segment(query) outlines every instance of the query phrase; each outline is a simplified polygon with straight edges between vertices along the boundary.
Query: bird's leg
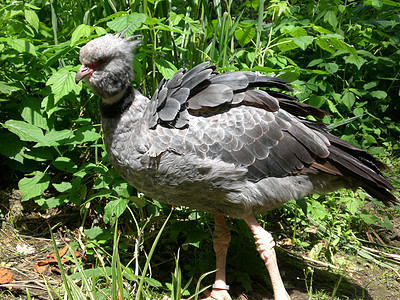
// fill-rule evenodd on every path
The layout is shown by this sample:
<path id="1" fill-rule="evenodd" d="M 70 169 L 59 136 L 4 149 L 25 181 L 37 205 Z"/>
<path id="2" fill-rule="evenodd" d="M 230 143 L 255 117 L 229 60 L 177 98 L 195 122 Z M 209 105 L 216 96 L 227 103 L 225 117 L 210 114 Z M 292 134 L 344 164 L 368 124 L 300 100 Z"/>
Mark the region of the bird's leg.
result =
<path id="1" fill-rule="evenodd" d="M 215 227 L 213 235 L 213 245 L 216 257 L 216 276 L 212 291 L 209 299 L 224 300 L 232 300 L 228 292 L 229 287 L 226 283 L 226 261 L 227 253 L 231 237 L 230 233 L 226 226 L 225 220 L 223 215 L 215 215 Z"/>
<path id="2" fill-rule="evenodd" d="M 245 220 L 253 233 L 257 247 L 257 249 L 266 266 L 270 276 L 274 294 L 274 300 L 285 300 L 290 298 L 286 291 L 282 280 L 279 272 L 276 255 L 274 247 L 275 243 L 271 234 L 262 228 L 255 218 L 252 216 L 245 218 Z"/>

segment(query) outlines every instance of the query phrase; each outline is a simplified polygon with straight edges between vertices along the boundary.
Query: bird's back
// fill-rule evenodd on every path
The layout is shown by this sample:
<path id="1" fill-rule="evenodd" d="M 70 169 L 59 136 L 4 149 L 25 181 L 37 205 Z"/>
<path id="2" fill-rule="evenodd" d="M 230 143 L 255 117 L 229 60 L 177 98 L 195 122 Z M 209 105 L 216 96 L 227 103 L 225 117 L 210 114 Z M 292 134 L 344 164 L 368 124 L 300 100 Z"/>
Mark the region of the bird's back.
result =
<path id="1" fill-rule="evenodd" d="M 284 80 L 259 75 L 253 72 L 232 72 L 224 74 L 215 73 L 215 68 L 204 62 L 190 71 L 180 69 L 170 80 L 161 82 L 151 101 L 136 93 L 129 106 L 117 120 L 111 116 L 105 116 L 103 124 L 108 148 L 113 164 L 126 180 L 145 193 L 161 201 L 177 205 L 184 205 L 213 213 L 241 217 L 273 208 L 291 199 L 301 198 L 313 192 L 322 193 L 344 187 L 354 187 L 361 186 L 372 195 L 385 201 L 394 202 L 398 201 L 390 192 L 393 188 L 379 170 L 386 167 L 366 152 L 351 145 L 326 132 L 323 125 L 304 119 L 308 114 L 321 119 L 325 113 L 320 109 L 298 102 L 281 91 L 292 91 Z M 110 134 L 110 122 L 121 129 Z"/>

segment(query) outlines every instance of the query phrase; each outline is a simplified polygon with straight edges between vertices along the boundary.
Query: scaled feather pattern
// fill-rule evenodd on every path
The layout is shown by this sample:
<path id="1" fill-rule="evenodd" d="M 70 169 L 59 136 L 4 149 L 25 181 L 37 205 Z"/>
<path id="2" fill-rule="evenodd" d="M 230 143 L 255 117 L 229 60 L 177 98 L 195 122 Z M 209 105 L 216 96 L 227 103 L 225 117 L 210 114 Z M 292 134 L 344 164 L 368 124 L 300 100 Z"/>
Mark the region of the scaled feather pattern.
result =
<path id="1" fill-rule="evenodd" d="M 198 65 L 189 71 L 182 69 L 178 70 L 171 79 L 161 81 L 151 100 L 132 88 L 132 49 L 138 42 L 107 34 L 90 42 L 80 52 L 81 68 L 77 75 L 77 81 L 82 79 L 101 97 L 102 123 L 106 148 L 112 165 L 132 185 L 149 196 L 165 203 L 188 206 L 202 211 L 242 218 L 272 209 L 292 199 L 297 199 L 312 193 L 325 193 L 342 187 L 351 188 L 361 187 L 371 195 L 385 202 L 395 204 L 399 202 L 391 192 L 394 188 L 381 172 L 386 166 L 366 152 L 330 134 L 322 124 L 310 121 L 304 117 L 310 115 L 321 119 L 326 113 L 319 108 L 297 102 L 289 93 L 293 90 L 284 80 L 248 71 L 239 71 L 220 74 L 207 62 Z"/>

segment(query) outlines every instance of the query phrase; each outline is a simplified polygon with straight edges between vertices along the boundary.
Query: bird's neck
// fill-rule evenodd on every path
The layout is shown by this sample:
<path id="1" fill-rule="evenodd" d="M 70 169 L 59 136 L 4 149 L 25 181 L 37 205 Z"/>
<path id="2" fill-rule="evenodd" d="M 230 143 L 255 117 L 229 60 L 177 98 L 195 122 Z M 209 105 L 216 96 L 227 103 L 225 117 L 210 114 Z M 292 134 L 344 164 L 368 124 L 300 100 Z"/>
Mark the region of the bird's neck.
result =
<path id="1" fill-rule="evenodd" d="M 121 116 L 130 106 L 134 100 L 135 96 L 134 90 L 132 86 L 128 86 L 126 89 L 120 92 L 112 97 L 105 99 L 101 99 L 99 104 L 103 118 L 113 118 Z"/>

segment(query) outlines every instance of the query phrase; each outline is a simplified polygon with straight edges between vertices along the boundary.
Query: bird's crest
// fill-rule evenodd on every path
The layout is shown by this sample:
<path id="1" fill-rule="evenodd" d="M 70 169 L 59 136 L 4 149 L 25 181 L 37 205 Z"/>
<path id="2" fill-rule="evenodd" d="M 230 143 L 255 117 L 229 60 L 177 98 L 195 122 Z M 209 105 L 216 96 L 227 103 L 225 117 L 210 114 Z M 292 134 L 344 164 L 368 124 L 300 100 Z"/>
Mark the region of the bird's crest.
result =
<path id="1" fill-rule="evenodd" d="M 141 35 L 133 35 L 126 38 L 123 38 L 126 33 L 134 24 L 138 22 L 138 20 L 136 20 L 133 22 L 120 32 L 114 35 L 117 37 L 129 41 L 130 41 L 136 38 L 141 37 L 143 36 Z M 141 41 L 140 40 L 136 40 L 134 41 L 135 46 L 141 43 Z"/>

